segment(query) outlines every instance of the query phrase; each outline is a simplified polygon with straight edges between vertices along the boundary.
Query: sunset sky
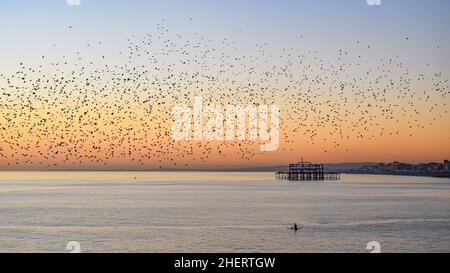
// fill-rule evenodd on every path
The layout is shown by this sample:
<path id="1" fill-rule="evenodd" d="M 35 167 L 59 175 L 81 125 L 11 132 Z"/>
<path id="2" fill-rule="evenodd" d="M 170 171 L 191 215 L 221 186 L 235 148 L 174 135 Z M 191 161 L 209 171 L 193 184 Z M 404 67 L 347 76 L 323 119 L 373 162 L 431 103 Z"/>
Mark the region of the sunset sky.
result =
<path id="1" fill-rule="evenodd" d="M 80 6 L 70 6 L 63 0 L 27 1 L 0 0 L 0 170 L 81 169 L 138 169 L 280 165 L 304 159 L 317 162 L 388 162 L 396 160 L 411 162 L 440 161 L 450 157 L 450 61 L 450 0 L 383 0 L 381 6 L 369 6 L 365 0 L 327 1 L 206 1 L 82 0 Z M 175 142 L 168 133 L 172 124 L 171 109 L 178 104 L 192 105 L 195 96 L 203 96 L 205 104 L 230 105 L 279 105 L 281 118 L 280 147 L 276 152 L 260 152 L 258 142 L 187 141 Z"/>

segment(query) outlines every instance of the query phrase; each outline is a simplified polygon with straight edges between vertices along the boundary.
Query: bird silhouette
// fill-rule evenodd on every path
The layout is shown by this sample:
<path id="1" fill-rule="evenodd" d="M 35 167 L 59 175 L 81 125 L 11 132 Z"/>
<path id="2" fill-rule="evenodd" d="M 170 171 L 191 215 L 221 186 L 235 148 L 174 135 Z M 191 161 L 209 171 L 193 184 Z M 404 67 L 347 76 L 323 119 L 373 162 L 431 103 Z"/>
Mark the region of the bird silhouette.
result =
<path id="1" fill-rule="evenodd" d="M 278 51 L 266 43 L 255 44 L 251 54 L 241 52 L 239 42 L 226 38 L 216 40 L 197 33 L 191 35 L 170 32 L 163 21 L 143 36 L 132 35 L 126 41 L 126 48 L 117 49 L 116 57 L 104 53 L 96 57 L 92 50 L 101 51 L 105 44 L 101 41 L 85 43 L 84 47 L 69 51 L 61 58 L 42 56 L 40 65 L 27 65 L 25 60 L 20 61 L 17 71 L 11 74 L 0 74 L 0 157 L 7 166 L 36 166 L 44 168 L 76 168 L 80 166 L 110 167 L 125 165 L 129 166 L 186 167 L 210 163 L 213 158 L 227 159 L 230 155 L 248 162 L 263 155 L 256 147 L 258 141 L 176 141 L 171 138 L 170 132 L 173 119 L 170 109 L 177 104 L 192 105 L 193 97 L 202 96 L 205 105 L 280 105 L 283 140 L 282 151 L 290 151 L 302 144 L 312 145 L 327 144 L 327 148 L 316 147 L 325 154 L 333 150 L 351 152 L 351 143 L 356 139 L 374 140 L 379 137 L 402 134 L 413 138 L 417 128 L 422 130 L 447 117 L 450 91 L 448 79 L 442 72 L 433 71 L 428 67 L 419 73 L 411 71 L 399 56 L 388 56 L 374 61 L 372 57 L 372 45 L 365 45 L 357 39 L 357 53 L 345 48 L 335 50 L 334 56 L 323 55 L 317 50 L 306 50 L 289 45 Z M 305 35 L 297 35 L 298 39 L 305 40 Z M 73 27 L 68 25 L 69 36 Z M 125 60 L 117 64 L 116 59 Z"/>

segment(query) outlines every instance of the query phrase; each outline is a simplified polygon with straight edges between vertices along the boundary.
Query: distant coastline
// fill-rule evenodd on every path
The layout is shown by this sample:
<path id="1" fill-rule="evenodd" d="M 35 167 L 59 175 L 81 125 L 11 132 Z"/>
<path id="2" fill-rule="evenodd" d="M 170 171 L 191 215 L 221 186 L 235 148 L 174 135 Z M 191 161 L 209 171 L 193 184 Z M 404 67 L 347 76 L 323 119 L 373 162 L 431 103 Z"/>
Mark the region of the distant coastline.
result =
<path id="1" fill-rule="evenodd" d="M 434 162 L 428 163 L 411 164 L 399 162 L 373 164 L 361 166 L 361 167 L 345 171 L 345 173 L 356 174 L 371 174 L 388 175 L 411 176 L 436 177 L 439 178 L 450 178 L 450 160 L 446 160 L 442 163 L 438 163 Z"/>
<path id="2" fill-rule="evenodd" d="M 345 174 L 362 174 L 385 175 L 412 176 L 450 178 L 450 162 L 446 160 L 442 163 L 425 163 L 413 164 L 397 162 L 389 163 L 363 162 L 335 163 L 324 163 L 325 171 L 339 172 Z M 0 169 L 0 172 L 273 172 L 286 172 L 289 168 L 288 164 L 284 165 L 251 167 L 233 167 L 177 168 L 167 168 L 169 167 L 157 168 L 122 168 L 118 167 L 113 169 L 108 168 L 104 169 L 88 168 L 75 168 L 67 169 L 63 168 L 47 169 L 5 169 L 7 170 Z"/>
<path id="3" fill-rule="evenodd" d="M 356 171 L 345 171 L 341 173 L 348 174 L 362 174 L 377 175 L 381 175 L 402 176 L 407 176 L 422 177 L 443 178 L 450 178 L 450 172 L 435 173 L 431 172 L 415 172 L 417 173 L 411 172 L 412 173 L 404 172 L 366 172 L 358 171 L 354 170 Z"/>

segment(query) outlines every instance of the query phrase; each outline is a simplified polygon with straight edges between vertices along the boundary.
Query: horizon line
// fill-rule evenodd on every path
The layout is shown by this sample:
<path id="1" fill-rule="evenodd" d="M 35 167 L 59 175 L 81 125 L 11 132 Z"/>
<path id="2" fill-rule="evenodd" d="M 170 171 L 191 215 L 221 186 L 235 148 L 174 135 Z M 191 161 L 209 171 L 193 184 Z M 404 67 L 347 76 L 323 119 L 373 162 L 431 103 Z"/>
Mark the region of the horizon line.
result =
<path id="1" fill-rule="evenodd" d="M 58 169 L 57 167 L 53 168 L 46 168 L 38 169 L 28 168 L 6 169 L 0 168 L 0 172 L 272 172 L 269 170 L 262 170 L 264 169 L 288 167 L 291 164 L 297 162 L 291 162 L 293 163 L 271 165 L 253 166 L 222 166 L 182 168 L 172 168 L 168 167 L 156 168 L 147 168 L 143 167 L 139 168 L 119 167 L 91 168 L 87 167 L 73 168 L 64 168 Z M 412 165 L 417 164 L 442 163 L 449 159 L 444 159 L 440 161 L 419 161 L 411 162 L 394 160 L 394 161 L 387 162 L 365 161 L 325 163 L 316 163 L 318 164 L 329 165 L 362 164 L 360 165 L 369 164 L 388 164 L 397 162 L 401 163 L 412 164 Z M 251 170 L 253 169 L 261 169 L 259 170 Z"/>

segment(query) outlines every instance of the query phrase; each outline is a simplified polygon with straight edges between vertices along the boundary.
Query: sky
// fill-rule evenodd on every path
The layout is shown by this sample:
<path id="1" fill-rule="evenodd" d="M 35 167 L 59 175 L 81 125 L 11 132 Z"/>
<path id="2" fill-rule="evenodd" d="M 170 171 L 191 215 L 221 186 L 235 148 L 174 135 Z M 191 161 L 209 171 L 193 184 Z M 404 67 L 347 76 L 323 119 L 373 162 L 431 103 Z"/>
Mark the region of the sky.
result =
<path id="1" fill-rule="evenodd" d="M 260 1 L 252 0 L 206 1 L 81 0 L 81 6 L 69 5 L 65 0 L 0 0 L 0 94 L 0 123 L 0 169 L 90 168 L 127 168 L 253 166 L 286 164 L 304 158 L 316 162 L 440 161 L 450 157 L 450 98 L 448 84 L 450 69 L 450 1 L 382 0 L 381 5 L 371 6 L 364 0 L 332 1 Z M 276 104 L 280 107 L 281 117 L 280 147 L 276 152 L 259 152 L 259 143 L 223 143 L 219 141 L 188 141 L 177 143 L 167 135 L 171 122 L 167 115 L 177 102 L 191 103 L 196 95 L 220 105 Z M 72 74 L 78 75 L 68 87 L 62 87 L 60 79 Z M 85 123 L 77 116 L 81 111 L 89 119 Z M 76 81 L 86 82 L 89 77 L 90 85 L 77 86 Z M 152 113 L 146 113 L 150 96 Z M 33 94 L 33 84 L 40 83 Z M 132 79 L 127 83 L 119 78 Z M 136 69 L 142 73 L 137 78 Z"/>

